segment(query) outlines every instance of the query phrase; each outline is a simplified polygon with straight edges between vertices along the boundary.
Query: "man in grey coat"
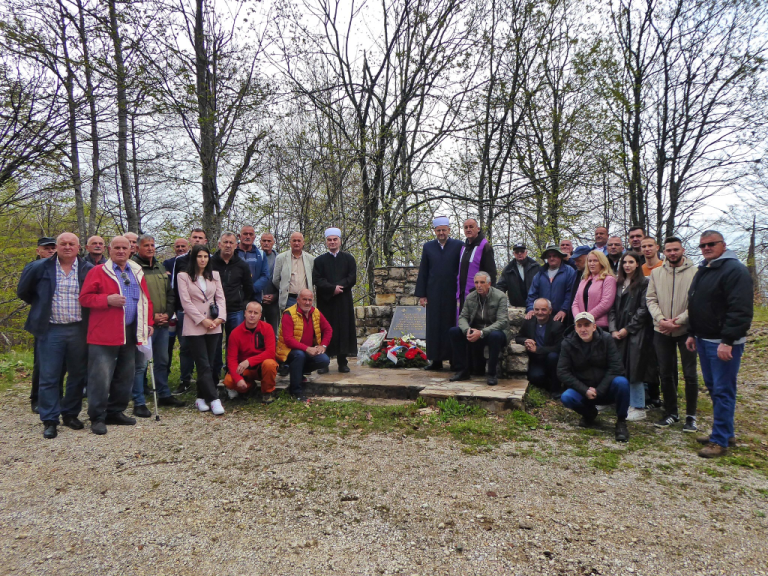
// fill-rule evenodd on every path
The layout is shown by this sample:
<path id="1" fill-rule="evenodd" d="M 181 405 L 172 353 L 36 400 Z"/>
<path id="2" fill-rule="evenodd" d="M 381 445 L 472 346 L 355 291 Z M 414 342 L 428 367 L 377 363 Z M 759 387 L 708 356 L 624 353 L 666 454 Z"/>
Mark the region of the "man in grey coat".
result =
<path id="1" fill-rule="evenodd" d="M 458 326 L 450 328 L 448 332 L 452 345 L 453 363 L 457 371 L 450 381 L 469 380 L 472 371 L 482 374 L 485 370 L 484 347 L 488 347 L 487 383 L 492 386 L 497 384 L 497 365 L 499 356 L 503 348 L 509 341 L 508 299 L 505 293 L 491 286 L 491 276 L 485 272 L 478 272 L 474 278 L 475 290 L 468 294 L 459 317 Z"/>

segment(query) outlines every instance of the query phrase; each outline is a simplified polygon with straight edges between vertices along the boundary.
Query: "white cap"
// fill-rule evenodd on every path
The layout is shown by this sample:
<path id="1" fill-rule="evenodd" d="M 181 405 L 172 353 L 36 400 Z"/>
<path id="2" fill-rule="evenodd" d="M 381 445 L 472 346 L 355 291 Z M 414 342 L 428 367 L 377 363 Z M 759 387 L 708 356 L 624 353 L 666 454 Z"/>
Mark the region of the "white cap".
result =
<path id="1" fill-rule="evenodd" d="M 338 228 L 333 227 L 326 229 L 324 234 L 326 238 L 330 236 L 335 236 L 340 237 L 341 235 L 341 230 Z"/>
<path id="2" fill-rule="evenodd" d="M 433 228 L 435 228 L 439 226 L 450 226 L 450 222 L 448 217 L 446 216 L 437 216 L 435 217 L 434 217 L 432 222 L 433 224 Z"/>
<path id="3" fill-rule="evenodd" d="M 595 319 L 593 315 L 591 313 L 587 312 L 582 312 L 578 314 L 577 314 L 575 318 L 574 317 L 574 322 L 578 322 L 580 320 L 586 320 L 593 324 L 595 323 Z"/>

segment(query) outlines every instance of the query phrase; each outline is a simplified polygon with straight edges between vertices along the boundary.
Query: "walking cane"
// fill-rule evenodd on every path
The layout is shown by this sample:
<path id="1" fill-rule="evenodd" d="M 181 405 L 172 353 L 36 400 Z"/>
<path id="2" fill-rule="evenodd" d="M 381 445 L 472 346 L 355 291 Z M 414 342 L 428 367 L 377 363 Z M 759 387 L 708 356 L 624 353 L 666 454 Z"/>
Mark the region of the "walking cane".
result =
<path id="1" fill-rule="evenodd" d="M 159 421 L 160 419 L 158 412 L 158 402 L 156 384 L 154 372 L 154 362 L 152 350 L 152 340 L 150 335 L 147 343 L 139 346 L 139 350 L 143 353 L 148 362 L 148 368 L 150 373 L 154 398 L 155 421 Z"/>

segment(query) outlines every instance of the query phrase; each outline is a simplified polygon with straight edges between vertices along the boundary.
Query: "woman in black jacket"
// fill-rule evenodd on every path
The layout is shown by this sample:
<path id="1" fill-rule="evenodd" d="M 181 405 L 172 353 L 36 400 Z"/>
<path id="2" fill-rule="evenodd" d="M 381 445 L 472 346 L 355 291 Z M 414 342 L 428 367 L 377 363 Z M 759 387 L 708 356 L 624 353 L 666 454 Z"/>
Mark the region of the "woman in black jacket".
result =
<path id="1" fill-rule="evenodd" d="M 627 420 L 645 420 L 645 392 L 644 388 L 645 366 L 643 359 L 647 357 L 644 353 L 652 341 L 652 329 L 651 318 L 646 305 L 646 292 L 649 280 L 643 275 L 641 255 L 628 251 L 620 260 L 615 303 L 609 311 L 609 330 L 622 357 L 626 375 L 630 383 L 630 405 Z"/>

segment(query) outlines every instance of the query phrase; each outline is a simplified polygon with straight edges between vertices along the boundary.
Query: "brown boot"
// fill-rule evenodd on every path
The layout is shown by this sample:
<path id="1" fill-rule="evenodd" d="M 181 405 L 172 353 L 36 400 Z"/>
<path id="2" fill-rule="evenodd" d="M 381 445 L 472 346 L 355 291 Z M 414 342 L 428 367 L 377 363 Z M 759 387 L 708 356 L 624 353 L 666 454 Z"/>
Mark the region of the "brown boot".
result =
<path id="1" fill-rule="evenodd" d="M 723 456 L 727 454 L 727 448 L 721 446 L 711 442 L 699 451 L 698 455 L 703 458 L 713 458 Z"/>
<path id="2" fill-rule="evenodd" d="M 696 438 L 697 442 L 701 444 L 706 445 L 711 442 L 710 436 L 706 435 L 707 436 L 700 436 Z M 736 447 L 736 437 L 731 437 L 728 441 L 728 447 Z"/>

